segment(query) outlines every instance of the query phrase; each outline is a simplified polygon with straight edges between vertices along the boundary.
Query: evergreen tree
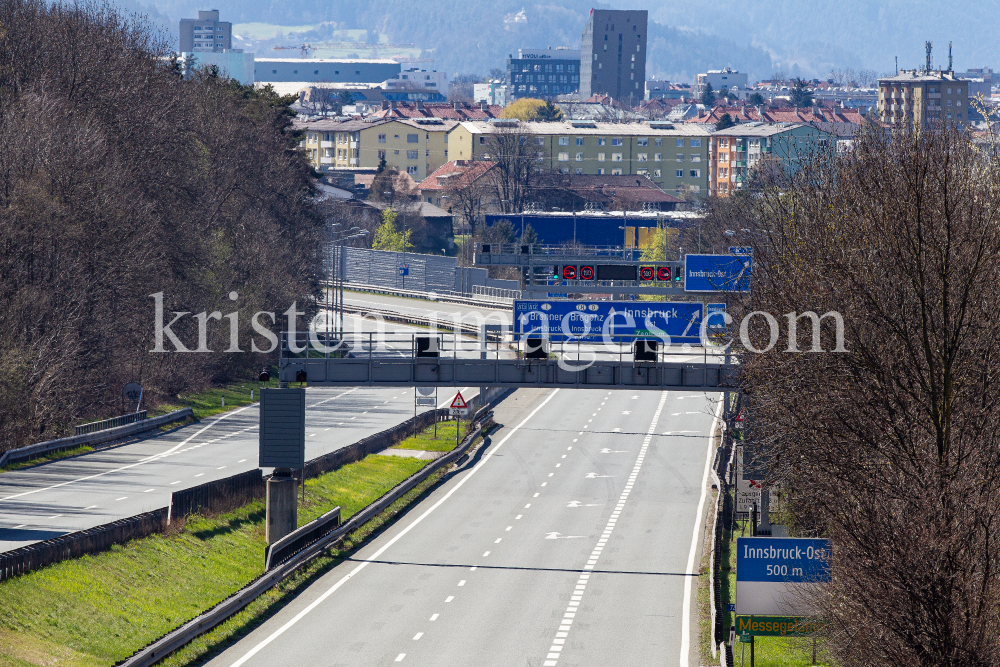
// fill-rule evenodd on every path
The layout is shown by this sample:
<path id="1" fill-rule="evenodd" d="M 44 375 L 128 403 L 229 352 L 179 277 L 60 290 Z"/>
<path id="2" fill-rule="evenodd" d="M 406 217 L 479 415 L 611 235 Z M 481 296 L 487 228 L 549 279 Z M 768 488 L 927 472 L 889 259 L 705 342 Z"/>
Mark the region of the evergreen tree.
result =
<path id="1" fill-rule="evenodd" d="M 728 113 L 724 113 L 720 118 L 715 127 L 716 131 L 726 129 L 735 126 L 736 124 L 732 117 Z"/>
<path id="2" fill-rule="evenodd" d="M 716 100 L 716 96 L 713 88 L 710 83 L 706 83 L 706 85 L 701 97 L 701 103 L 708 107 L 712 106 Z"/>

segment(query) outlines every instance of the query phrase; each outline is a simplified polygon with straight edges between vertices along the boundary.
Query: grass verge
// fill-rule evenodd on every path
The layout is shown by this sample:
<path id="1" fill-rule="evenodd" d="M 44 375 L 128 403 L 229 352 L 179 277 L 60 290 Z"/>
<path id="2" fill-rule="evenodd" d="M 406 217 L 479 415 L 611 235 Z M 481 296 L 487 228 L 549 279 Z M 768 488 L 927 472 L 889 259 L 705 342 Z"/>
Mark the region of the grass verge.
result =
<path id="1" fill-rule="evenodd" d="M 754 667 L 809 667 L 813 665 L 828 665 L 829 661 L 823 650 L 822 642 L 816 646 L 816 663 L 812 660 L 814 640 L 810 637 L 755 637 L 754 642 Z M 736 570 L 736 538 L 749 535 L 748 521 L 737 521 L 735 527 L 731 524 L 726 526 L 722 557 L 723 577 L 721 581 L 723 604 L 735 602 Z M 738 664 L 750 665 L 750 645 L 741 643 L 737 637 L 734 647 L 734 661 Z M 733 622 L 733 613 L 726 613 L 724 619 L 724 630 L 727 637 Z"/>
<path id="2" fill-rule="evenodd" d="M 0 583 L 0 665 L 111 665 L 235 592 L 263 572 L 265 506 L 261 500 L 217 517 L 193 516 L 170 532 L 117 546 L 106 552 L 64 562 Z M 300 525 L 338 504 L 345 520 L 428 463 L 422 460 L 374 455 L 306 482 L 306 502 L 299 514 Z M 318 560 L 182 653 L 190 659 L 212 649 L 295 592 L 337 562 L 337 552 Z M 352 536 L 342 549 L 348 550 L 407 503 L 403 498 L 382 518 Z"/>
<path id="3" fill-rule="evenodd" d="M 445 421 L 437 423 L 437 435 L 434 437 L 434 426 L 429 427 L 416 435 L 412 436 L 393 446 L 394 449 L 402 449 L 435 452 L 451 452 L 456 446 L 456 421 Z M 461 436 L 465 436 L 468 431 L 468 422 L 462 422 Z"/>

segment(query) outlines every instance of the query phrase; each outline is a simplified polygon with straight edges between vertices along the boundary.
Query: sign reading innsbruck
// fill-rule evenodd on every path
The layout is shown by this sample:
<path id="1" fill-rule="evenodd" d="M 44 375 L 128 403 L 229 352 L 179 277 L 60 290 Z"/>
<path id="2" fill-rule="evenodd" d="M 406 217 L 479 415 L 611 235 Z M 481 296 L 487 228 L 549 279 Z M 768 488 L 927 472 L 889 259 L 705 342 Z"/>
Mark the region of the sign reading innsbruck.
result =
<path id="1" fill-rule="evenodd" d="M 702 303 L 679 302 L 569 301 L 528 301 L 516 300 L 514 304 L 514 332 L 516 336 L 530 335 L 547 336 L 551 340 L 575 340 L 599 342 L 608 337 L 609 342 L 618 342 L 611 337 L 618 336 L 630 337 L 647 336 L 662 339 L 668 337 L 671 344 L 684 343 L 697 344 L 701 343 L 703 310 Z"/>
<path id="2" fill-rule="evenodd" d="M 712 255 L 686 254 L 685 258 L 684 291 L 689 292 L 749 292 L 750 286 L 752 257 L 746 254 L 732 255 Z"/>
<path id="3" fill-rule="evenodd" d="M 816 587 L 830 581 L 829 558 L 831 546 L 828 540 L 809 538 L 743 537 L 737 539 L 736 571 L 736 616 L 796 617 L 813 615 L 807 596 Z"/>

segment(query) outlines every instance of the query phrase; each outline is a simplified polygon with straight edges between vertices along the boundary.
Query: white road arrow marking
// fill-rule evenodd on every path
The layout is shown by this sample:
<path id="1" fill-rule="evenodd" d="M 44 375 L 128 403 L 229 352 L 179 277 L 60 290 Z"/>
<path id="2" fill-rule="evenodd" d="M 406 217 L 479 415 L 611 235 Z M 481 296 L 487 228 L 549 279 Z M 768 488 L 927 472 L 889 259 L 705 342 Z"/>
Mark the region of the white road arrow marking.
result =
<path id="1" fill-rule="evenodd" d="M 570 501 L 567 505 L 568 508 L 587 507 L 601 506 L 603 505 L 598 503 L 590 504 L 584 504 L 579 501 L 573 500 L 575 501 Z"/>
<path id="2" fill-rule="evenodd" d="M 627 451 L 625 450 L 610 450 L 609 448 L 605 448 L 601 450 L 600 449 L 600 453 L 627 453 Z"/>
<path id="3" fill-rule="evenodd" d="M 553 539 L 551 540 L 560 539 L 567 539 L 582 538 L 585 536 L 575 536 L 569 535 L 569 536 L 556 532 L 550 532 L 546 534 L 545 539 Z"/>
<path id="4" fill-rule="evenodd" d="M 631 411 L 623 411 L 622 415 L 630 415 L 631 413 Z"/>
<path id="5" fill-rule="evenodd" d="M 639 396 L 637 395 L 635 395 L 631 397 L 631 400 L 638 400 L 639 398 Z"/>
<path id="6" fill-rule="evenodd" d="M 604 475 L 598 475 L 597 473 L 591 472 L 584 477 L 589 479 L 596 478 L 608 478 L 612 476 Z"/>

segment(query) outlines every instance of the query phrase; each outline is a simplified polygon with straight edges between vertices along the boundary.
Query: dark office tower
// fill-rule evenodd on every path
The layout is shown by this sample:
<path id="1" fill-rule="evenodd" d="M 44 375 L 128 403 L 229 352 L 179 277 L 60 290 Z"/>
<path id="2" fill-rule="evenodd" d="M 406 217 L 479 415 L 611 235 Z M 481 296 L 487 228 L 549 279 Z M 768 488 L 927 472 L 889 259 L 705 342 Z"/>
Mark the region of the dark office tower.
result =
<path id="1" fill-rule="evenodd" d="M 582 35 L 580 90 L 581 100 L 596 94 L 607 94 L 616 99 L 637 104 L 644 96 L 648 12 L 644 10 L 611 10 L 591 9 L 589 18 Z"/>

